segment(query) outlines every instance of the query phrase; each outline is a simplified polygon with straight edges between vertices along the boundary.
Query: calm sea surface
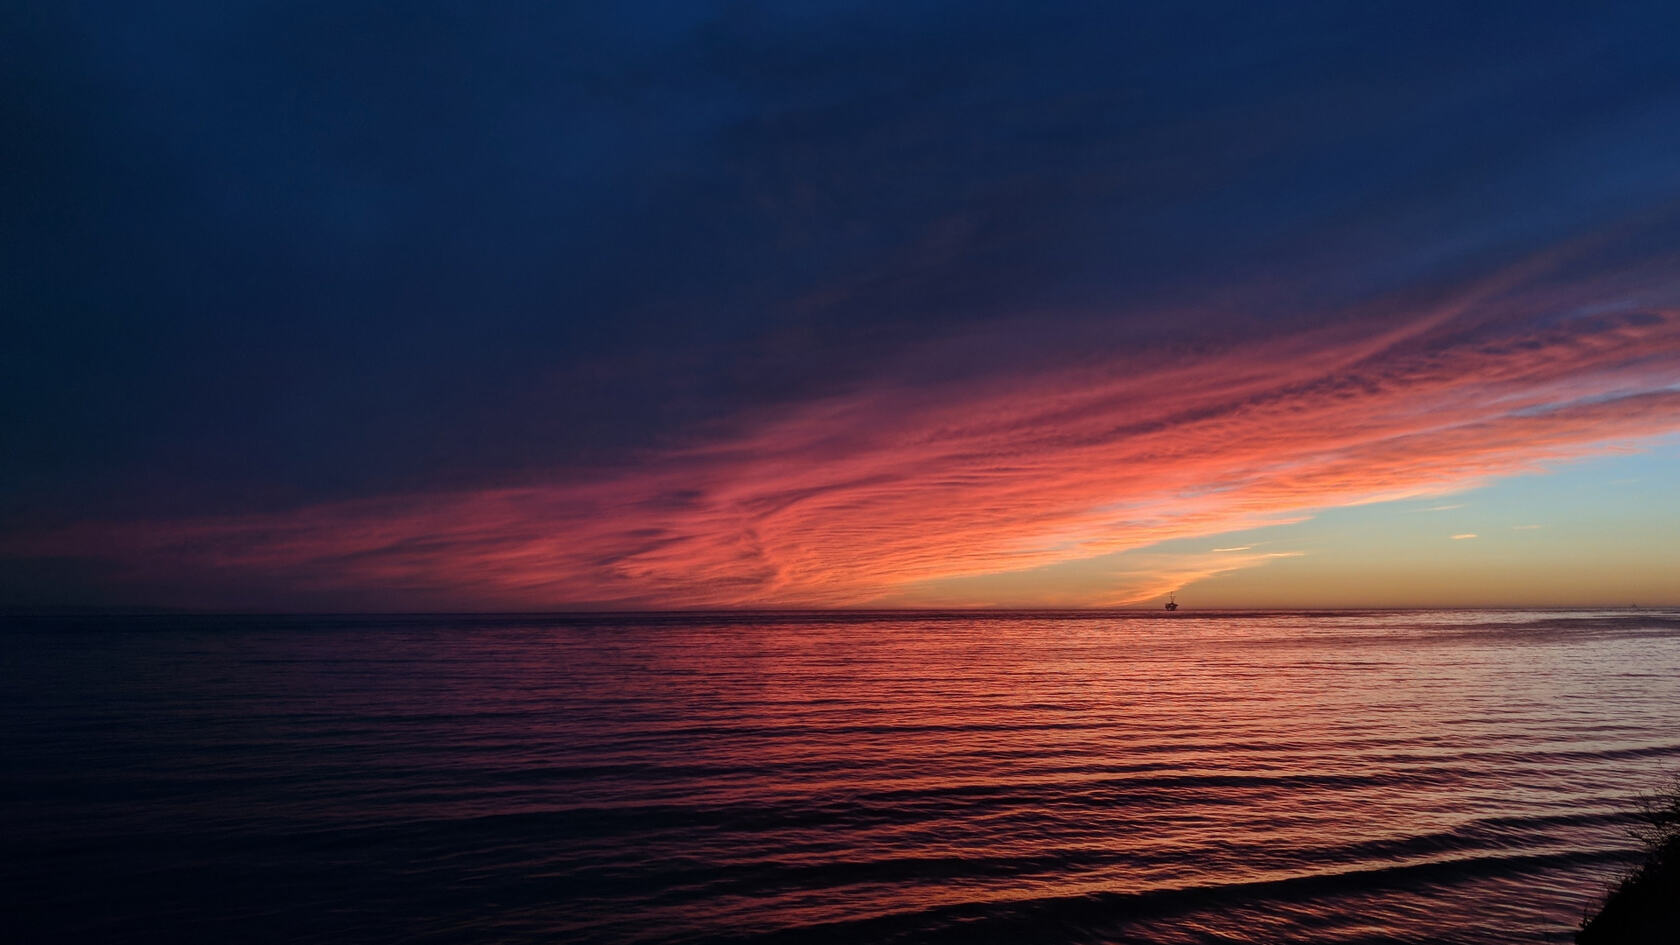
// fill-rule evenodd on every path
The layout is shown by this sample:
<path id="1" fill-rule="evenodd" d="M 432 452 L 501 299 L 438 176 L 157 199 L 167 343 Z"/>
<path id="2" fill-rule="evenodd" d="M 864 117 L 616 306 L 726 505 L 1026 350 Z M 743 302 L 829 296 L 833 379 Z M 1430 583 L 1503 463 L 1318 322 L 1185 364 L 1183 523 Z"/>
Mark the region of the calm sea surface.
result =
<path id="1" fill-rule="evenodd" d="M 1256 942 L 1528 943 L 1563 940 L 1631 851 L 1622 833 L 1631 799 L 1680 767 L 1680 612 L 1666 611 L 663 616 L 617 617 L 9 618 L 0 632 L 0 731 L 4 748 L 0 939 L 18 942 Z"/>

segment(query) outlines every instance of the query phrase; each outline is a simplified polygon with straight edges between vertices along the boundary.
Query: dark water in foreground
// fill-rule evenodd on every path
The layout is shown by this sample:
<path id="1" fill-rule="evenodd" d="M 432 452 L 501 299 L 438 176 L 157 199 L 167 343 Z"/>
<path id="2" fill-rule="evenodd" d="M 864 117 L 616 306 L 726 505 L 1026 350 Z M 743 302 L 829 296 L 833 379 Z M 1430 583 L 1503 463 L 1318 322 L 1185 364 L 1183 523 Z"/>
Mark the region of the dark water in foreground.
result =
<path id="1" fill-rule="evenodd" d="M 12 619 L 0 633 L 6 909 L 0 931 L 5 941 L 802 942 L 1539 942 L 1563 939 L 1629 851 L 1620 831 L 1631 798 L 1680 766 L 1680 611 L 951 616 L 190 618 Z"/>

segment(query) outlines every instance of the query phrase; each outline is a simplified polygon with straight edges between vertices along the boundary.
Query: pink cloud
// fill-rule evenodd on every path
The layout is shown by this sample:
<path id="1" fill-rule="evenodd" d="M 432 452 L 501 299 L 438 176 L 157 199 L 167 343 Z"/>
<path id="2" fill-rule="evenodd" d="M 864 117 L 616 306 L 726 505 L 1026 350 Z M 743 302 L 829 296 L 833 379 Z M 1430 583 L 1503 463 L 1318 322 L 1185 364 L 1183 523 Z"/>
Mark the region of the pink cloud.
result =
<path id="1" fill-rule="evenodd" d="M 667 451 L 615 477 L 328 504 L 275 514 L 134 523 L 92 523 L 12 542 L 6 552 L 110 558 L 137 584 L 169 578 L 200 587 L 260 585 L 306 593 L 360 589 L 429 606 L 552 608 L 571 606 L 840 606 L 916 598 L 918 587 L 964 587 L 976 597 L 944 603 L 988 603 L 974 577 L 1023 573 L 1180 538 L 1298 520 L 1319 508 L 1439 494 L 1680 428 L 1680 310 L 1594 315 L 1521 332 L 1480 311 L 1472 300 L 1459 299 L 1369 337 L 1342 329 L 1300 333 L 1238 350 L 1181 359 L 1150 352 L 1106 363 L 929 386 L 886 375 L 855 393 L 743 420 L 738 431 L 689 448 Z M 1169 567 L 1143 590 L 1165 592 L 1178 578 L 1257 564 L 1268 555 L 1225 556 Z M 1068 606 L 1135 599 L 1100 582 L 1056 591 Z"/>

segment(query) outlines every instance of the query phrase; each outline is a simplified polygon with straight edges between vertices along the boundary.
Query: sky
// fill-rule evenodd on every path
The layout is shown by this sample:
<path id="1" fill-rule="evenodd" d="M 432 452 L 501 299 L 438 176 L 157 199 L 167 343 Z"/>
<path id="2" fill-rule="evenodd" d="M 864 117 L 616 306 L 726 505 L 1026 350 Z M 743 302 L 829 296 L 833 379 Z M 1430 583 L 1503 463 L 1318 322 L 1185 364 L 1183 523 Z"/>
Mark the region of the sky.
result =
<path id="1" fill-rule="evenodd" d="M 1158 607 L 1168 594 L 1207 607 L 1680 604 L 1680 244 L 1680 15 L 1671 4 L 669 3 L 572 4 L 168 2 L 148 5 L 25 1 L 3 10 L 5 268 L 0 289 L 0 606 L 260 610 L 514 610 L 834 607 Z"/>

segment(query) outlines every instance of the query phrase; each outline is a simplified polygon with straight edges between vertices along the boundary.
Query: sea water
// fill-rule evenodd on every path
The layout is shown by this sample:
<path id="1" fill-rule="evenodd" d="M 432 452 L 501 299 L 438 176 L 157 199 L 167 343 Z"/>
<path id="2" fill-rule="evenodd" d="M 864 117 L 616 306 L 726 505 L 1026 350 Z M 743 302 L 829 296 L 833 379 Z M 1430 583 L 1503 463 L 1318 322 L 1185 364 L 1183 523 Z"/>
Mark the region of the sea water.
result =
<path id="1" fill-rule="evenodd" d="M 743 943 L 750 942 L 1527 943 L 1563 940 L 1633 852 L 1625 831 L 1634 799 L 1680 767 L 1680 611 L 1207 612 L 1158 613 L 714 614 L 575 616 L 9 617 L 0 633 L 6 941 Z"/>

